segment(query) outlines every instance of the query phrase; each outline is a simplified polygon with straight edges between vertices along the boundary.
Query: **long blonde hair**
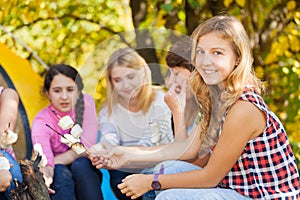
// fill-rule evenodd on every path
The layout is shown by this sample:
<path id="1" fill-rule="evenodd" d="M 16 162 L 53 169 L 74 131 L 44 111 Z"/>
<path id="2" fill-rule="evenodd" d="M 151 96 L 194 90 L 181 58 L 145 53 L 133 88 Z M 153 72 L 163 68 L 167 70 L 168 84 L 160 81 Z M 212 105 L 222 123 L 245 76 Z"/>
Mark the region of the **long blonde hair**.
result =
<path id="1" fill-rule="evenodd" d="M 250 84 L 260 93 L 263 88 L 262 84 L 259 79 L 255 75 L 252 65 L 253 61 L 249 38 L 241 22 L 236 18 L 232 16 L 216 16 L 207 20 L 198 26 L 194 31 L 192 35 L 193 40 L 192 55 L 192 62 L 195 66 L 195 61 L 196 55 L 195 51 L 197 43 L 200 37 L 204 35 L 209 33 L 214 32 L 218 33 L 222 38 L 227 40 L 231 43 L 231 47 L 233 51 L 238 59 L 238 63 L 233 70 L 226 80 L 225 84 L 226 86 L 226 90 L 223 94 L 226 106 L 230 106 L 235 103 L 242 93 L 246 85 Z M 194 85 L 198 82 L 193 81 Z"/>
<path id="2" fill-rule="evenodd" d="M 109 58 L 106 70 L 107 95 L 107 99 L 108 113 L 111 114 L 112 112 L 112 108 L 115 103 L 119 102 L 118 96 L 113 94 L 114 87 L 111 78 L 111 72 L 114 67 L 122 65 L 122 66 L 134 69 L 143 69 L 144 73 L 144 83 L 138 95 L 138 105 L 145 114 L 149 109 L 153 101 L 155 96 L 154 91 L 152 85 L 151 72 L 149 67 L 145 61 L 134 49 L 128 47 L 126 48 L 121 48 L 114 52 Z"/>

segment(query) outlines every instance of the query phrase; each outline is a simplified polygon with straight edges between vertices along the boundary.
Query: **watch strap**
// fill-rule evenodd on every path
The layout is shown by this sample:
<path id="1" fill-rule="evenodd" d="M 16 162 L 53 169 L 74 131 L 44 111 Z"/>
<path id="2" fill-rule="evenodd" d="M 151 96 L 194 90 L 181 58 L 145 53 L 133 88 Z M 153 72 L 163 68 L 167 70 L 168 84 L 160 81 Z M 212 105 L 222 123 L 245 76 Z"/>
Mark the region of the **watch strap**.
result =
<path id="1" fill-rule="evenodd" d="M 159 173 L 155 173 L 154 175 L 153 182 L 158 181 L 158 179 L 159 175 L 164 173 L 164 166 L 163 163 L 160 167 Z"/>

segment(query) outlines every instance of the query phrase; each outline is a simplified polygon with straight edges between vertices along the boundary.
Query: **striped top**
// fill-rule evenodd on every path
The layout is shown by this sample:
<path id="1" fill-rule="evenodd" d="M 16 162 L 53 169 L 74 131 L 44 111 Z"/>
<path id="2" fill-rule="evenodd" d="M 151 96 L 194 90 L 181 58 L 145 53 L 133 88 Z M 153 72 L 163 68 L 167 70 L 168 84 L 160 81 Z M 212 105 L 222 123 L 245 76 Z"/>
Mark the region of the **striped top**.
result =
<path id="1" fill-rule="evenodd" d="M 239 100 L 250 102 L 266 114 L 267 122 L 265 129 L 259 136 L 252 140 L 248 141 L 242 153 L 233 167 L 219 185 L 221 187 L 231 188 L 245 196 L 256 199 L 295 199 L 299 198 L 300 186 L 299 176 L 295 159 L 284 128 L 280 121 L 274 113 L 270 111 L 261 96 L 256 93 L 253 89 L 247 88 L 241 96 Z M 228 110 L 227 111 L 222 118 L 222 127 L 225 120 Z"/>

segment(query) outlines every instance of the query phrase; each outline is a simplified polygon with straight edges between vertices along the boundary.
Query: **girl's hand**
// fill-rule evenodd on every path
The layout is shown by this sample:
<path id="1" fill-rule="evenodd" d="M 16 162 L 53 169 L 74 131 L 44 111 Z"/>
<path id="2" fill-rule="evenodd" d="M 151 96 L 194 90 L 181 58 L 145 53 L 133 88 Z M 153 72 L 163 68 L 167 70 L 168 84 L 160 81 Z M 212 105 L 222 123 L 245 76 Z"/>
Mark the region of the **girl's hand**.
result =
<path id="1" fill-rule="evenodd" d="M 50 188 L 50 187 L 53 182 L 53 177 L 54 171 L 52 167 L 48 166 L 47 166 L 43 168 L 42 171 L 46 186 L 47 186 L 49 194 L 54 194 L 55 192 L 56 191 Z"/>
<path id="2" fill-rule="evenodd" d="M 107 163 L 105 162 L 105 158 L 98 156 L 89 155 L 89 159 L 91 160 L 93 167 L 94 165 L 97 169 L 106 168 Z"/>
<path id="3" fill-rule="evenodd" d="M 90 150 L 89 150 L 91 154 L 90 158 L 94 166 L 99 169 L 100 168 L 105 168 L 112 169 L 120 168 L 127 164 L 126 153 L 122 148 L 122 146 L 117 146 L 106 143 L 98 143 L 90 148 Z"/>
<path id="4" fill-rule="evenodd" d="M 131 197 L 131 199 L 135 199 L 141 196 L 152 189 L 151 184 L 153 179 L 153 175 L 138 174 L 128 175 L 125 179 L 123 179 L 121 184 L 118 185 L 118 187 L 122 193 L 129 197 Z"/>
<path id="5" fill-rule="evenodd" d="M 185 105 L 186 107 L 186 93 L 187 85 L 186 80 L 183 80 L 183 81 L 182 85 L 178 85 L 180 84 L 173 82 L 168 91 L 165 95 L 164 99 L 166 103 L 170 109 L 173 114 L 176 113 L 184 113 Z"/>
<path id="6" fill-rule="evenodd" d="M 99 143 L 96 144 L 91 147 L 90 146 L 89 152 L 90 152 L 92 156 L 101 157 L 109 157 L 109 153 L 108 152 L 110 151 L 111 147 L 111 145 L 104 143 L 99 142 Z"/>
<path id="7" fill-rule="evenodd" d="M 10 184 L 12 180 L 12 176 L 9 170 L 0 170 L 0 192 L 2 192 L 6 191 L 6 189 L 10 187 Z"/>

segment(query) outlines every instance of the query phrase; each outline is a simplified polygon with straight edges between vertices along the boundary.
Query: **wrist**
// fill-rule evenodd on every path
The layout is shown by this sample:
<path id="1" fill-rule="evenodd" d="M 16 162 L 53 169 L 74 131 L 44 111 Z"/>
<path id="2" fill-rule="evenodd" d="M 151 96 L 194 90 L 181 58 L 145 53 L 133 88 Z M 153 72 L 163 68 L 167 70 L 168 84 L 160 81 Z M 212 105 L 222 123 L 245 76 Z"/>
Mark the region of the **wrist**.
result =
<path id="1" fill-rule="evenodd" d="M 154 174 L 149 174 L 151 175 L 146 175 L 147 177 L 147 181 L 146 182 L 148 186 L 148 191 L 153 190 L 152 183 L 154 179 Z"/>
<path id="2" fill-rule="evenodd" d="M 161 190 L 161 183 L 159 181 L 159 175 L 163 174 L 164 172 L 164 166 L 163 163 L 160 167 L 160 168 L 159 172 L 154 174 L 153 176 L 153 180 L 151 184 L 152 189 L 155 190 Z"/>

